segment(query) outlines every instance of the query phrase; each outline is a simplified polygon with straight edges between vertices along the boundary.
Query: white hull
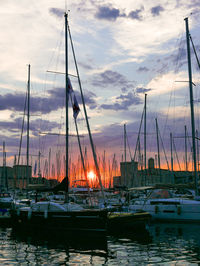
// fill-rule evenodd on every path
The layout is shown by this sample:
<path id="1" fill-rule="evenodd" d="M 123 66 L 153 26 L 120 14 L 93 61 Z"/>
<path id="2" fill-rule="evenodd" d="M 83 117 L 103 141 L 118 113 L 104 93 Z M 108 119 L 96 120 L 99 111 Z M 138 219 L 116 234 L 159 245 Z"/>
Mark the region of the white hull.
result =
<path id="1" fill-rule="evenodd" d="M 167 199 L 150 199 L 145 202 L 144 201 L 139 202 L 139 201 L 132 205 L 130 205 L 130 211 L 136 211 L 143 210 L 150 213 L 153 219 L 165 221 L 169 221 L 174 222 L 172 221 L 183 222 L 199 222 L 200 224 L 200 201 L 194 200 L 185 199 L 177 198 L 171 198 Z"/>

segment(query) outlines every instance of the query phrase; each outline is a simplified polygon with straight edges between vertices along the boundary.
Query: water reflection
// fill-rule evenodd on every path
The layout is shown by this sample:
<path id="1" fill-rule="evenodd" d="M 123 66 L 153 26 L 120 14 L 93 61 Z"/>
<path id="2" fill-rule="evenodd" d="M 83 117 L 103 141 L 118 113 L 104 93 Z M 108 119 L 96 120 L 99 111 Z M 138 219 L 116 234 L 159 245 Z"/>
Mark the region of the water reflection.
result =
<path id="1" fill-rule="evenodd" d="M 7 228 L 0 228 L 0 265 L 61 265 L 76 264 L 87 265 L 91 264 L 98 265 L 117 265 L 121 264 L 130 265 L 156 265 L 154 264 L 162 265 L 196 265 L 200 263 L 200 225 L 192 224 L 193 225 L 177 224 L 160 224 L 153 224 L 149 226 L 148 230 L 140 232 L 136 232 L 132 231 L 101 236 L 77 235 L 64 234 L 66 235 L 51 234 L 46 232 L 20 232 Z"/>
<path id="2" fill-rule="evenodd" d="M 150 226 L 149 230 L 152 236 L 153 242 L 153 247 L 156 247 L 158 253 L 163 254 L 167 249 L 168 251 L 164 256 L 165 261 L 172 261 L 176 260 L 177 263 L 182 263 L 186 262 L 191 263 L 200 263 L 200 225 L 192 223 L 193 224 L 173 223 L 158 223 Z"/>
<path id="3" fill-rule="evenodd" d="M 24 248 L 24 254 L 28 250 L 27 254 L 28 254 L 25 258 L 33 261 L 38 263 L 42 263 L 41 258 L 47 263 L 48 258 L 51 257 L 51 264 L 53 259 L 54 263 L 66 263 L 73 260 L 73 263 L 93 263 L 98 257 L 98 263 L 103 262 L 104 264 L 107 260 L 108 254 L 107 240 L 106 235 L 95 235 L 97 236 L 85 235 L 67 234 L 59 235 L 55 233 L 51 234 L 46 232 L 32 232 L 28 231 L 24 232 L 12 230 L 10 237 L 17 245 L 21 245 L 27 248 Z M 33 256 L 30 258 L 30 250 Z"/>

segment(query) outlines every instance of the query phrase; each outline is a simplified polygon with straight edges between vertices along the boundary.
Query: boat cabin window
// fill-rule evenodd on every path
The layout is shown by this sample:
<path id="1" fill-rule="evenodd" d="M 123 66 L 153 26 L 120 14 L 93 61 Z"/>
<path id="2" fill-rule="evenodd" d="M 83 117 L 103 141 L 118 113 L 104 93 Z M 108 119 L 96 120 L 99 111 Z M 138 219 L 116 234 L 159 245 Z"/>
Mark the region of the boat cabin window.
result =
<path id="1" fill-rule="evenodd" d="M 166 189 L 155 189 L 157 190 L 153 190 L 150 196 L 149 197 L 149 198 L 154 199 L 159 199 L 163 198 L 161 199 L 165 198 L 164 199 L 168 198 L 172 198 L 173 196 L 171 192 L 172 191 L 170 191 Z"/>

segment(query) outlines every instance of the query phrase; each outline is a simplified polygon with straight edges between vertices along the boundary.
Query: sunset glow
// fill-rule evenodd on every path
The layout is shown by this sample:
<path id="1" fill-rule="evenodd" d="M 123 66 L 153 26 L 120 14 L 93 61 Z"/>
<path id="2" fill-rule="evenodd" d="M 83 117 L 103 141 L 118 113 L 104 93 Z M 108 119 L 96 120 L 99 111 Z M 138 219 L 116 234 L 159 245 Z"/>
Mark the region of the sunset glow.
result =
<path id="1" fill-rule="evenodd" d="M 92 171 L 91 170 L 88 174 L 89 181 L 90 180 L 94 180 L 95 176 L 95 173 Z"/>

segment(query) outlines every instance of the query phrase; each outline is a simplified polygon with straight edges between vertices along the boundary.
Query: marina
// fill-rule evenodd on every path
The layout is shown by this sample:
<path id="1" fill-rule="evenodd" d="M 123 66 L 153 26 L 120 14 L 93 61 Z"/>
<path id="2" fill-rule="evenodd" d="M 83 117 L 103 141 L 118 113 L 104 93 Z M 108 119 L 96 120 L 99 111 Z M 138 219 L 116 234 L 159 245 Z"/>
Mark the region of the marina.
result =
<path id="1" fill-rule="evenodd" d="M 41 4 L 30 2 L 30 7 L 13 0 L 13 8 L 6 1 L 2 6 L 2 16 L 0 20 L 2 27 L 2 42 L 0 42 L 0 57 L 5 55 L 0 66 L 0 114 L 0 134 L 2 141 L 0 151 L 0 265 L 169 265 L 200 265 L 200 158 L 199 147 L 200 113 L 199 72 L 200 68 L 199 51 L 199 2 L 190 0 L 176 1 L 175 5 L 168 1 L 165 5 L 159 0 L 156 6 L 151 0 L 147 3 L 114 1 L 55 1 L 41 0 Z"/>

